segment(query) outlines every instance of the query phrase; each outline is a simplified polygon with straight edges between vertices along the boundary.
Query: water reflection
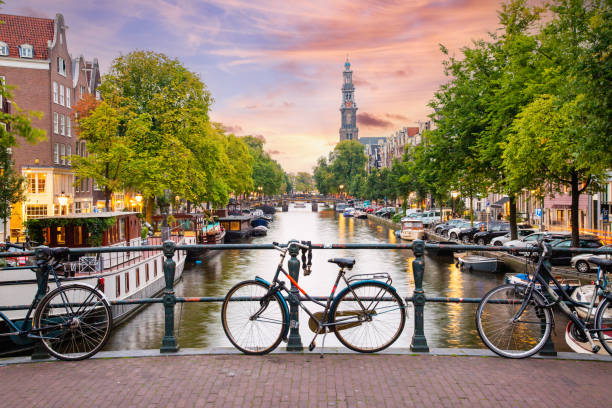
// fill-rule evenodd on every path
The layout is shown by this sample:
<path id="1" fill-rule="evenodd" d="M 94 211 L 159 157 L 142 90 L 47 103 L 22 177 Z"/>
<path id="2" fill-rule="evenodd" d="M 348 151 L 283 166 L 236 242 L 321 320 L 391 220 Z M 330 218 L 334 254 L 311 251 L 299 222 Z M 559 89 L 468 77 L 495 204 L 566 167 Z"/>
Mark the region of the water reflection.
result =
<path id="1" fill-rule="evenodd" d="M 397 242 L 393 230 L 376 224 L 369 220 L 346 218 L 330 209 L 312 212 L 310 208 L 291 208 L 287 213 L 278 212 L 267 237 L 252 238 L 251 243 L 285 242 L 293 238 L 321 243 L 374 243 Z M 231 287 L 238 282 L 258 275 L 268 280 L 272 279 L 279 257 L 278 252 L 267 250 L 236 251 L 217 253 L 201 264 L 188 266 L 183 275 L 183 279 L 176 287 L 177 296 L 224 296 Z M 336 256 L 353 256 L 358 260 L 352 273 L 389 272 L 394 286 L 403 297 L 412 295 L 414 288 L 412 268 L 413 252 L 406 250 L 346 250 L 319 250 L 313 252 L 313 272 L 309 277 L 300 276 L 300 285 L 312 295 L 328 295 L 337 272 L 337 267 L 326 260 Z M 427 303 L 425 310 L 425 332 L 430 347 L 483 347 L 475 328 L 474 316 L 476 305 Z M 462 272 L 454 265 L 452 257 L 425 257 L 424 289 L 427 296 L 464 297 L 481 297 L 490 289 L 502 283 L 503 276 Z M 224 335 L 220 320 L 220 303 L 191 303 L 176 306 L 176 323 L 179 327 L 178 342 L 181 347 L 211 347 L 231 345 Z M 124 349 L 159 348 L 163 336 L 164 317 L 162 305 L 152 305 L 115 330 L 106 348 L 111 350 Z M 403 334 L 393 346 L 409 347 L 413 331 L 413 309 L 408 306 L 408 321 Z M 307 317 L 302 315 L 300 329 L 303 344 L 308 345 L 313 334 L 307 327 Z M 335 346 L 339 345 L 334 336 L 327 336 L 326 345 Z M 313 311 L 319 311 L 318 307 L 308 304 Z"/>

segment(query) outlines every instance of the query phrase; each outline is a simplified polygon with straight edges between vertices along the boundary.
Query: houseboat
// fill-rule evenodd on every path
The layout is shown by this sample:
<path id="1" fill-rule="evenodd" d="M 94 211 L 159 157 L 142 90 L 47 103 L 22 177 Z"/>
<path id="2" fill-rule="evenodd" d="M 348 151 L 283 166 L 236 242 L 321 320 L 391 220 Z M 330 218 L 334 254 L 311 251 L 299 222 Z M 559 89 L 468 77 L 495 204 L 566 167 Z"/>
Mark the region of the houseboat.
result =
<path id="1" fill-rule="evenodd" d="M 83 283 L 99 288 L 109 300 L 129 300 L 158 296 L 165 287 L 163 268 L 164 257 L 162 251 L 140 251 L 138 252 L 118 252 L 86 255 L 71 259 L 64 263 L 64 270 L 58 273 L 60 280 Z M 97 246 L 109 247 L 126 246 L 140 246 L 142 242 L 140 222 L 136 213 L 126 212 L 110 212 L 106 213 L 91 213 L 39 218 L 28 226 L 28 231 L 32 240 L 41 242 L 50 247 L 58 247 L 83 248 Z M 25 305 L 30 303 L 38 289 L 34 272 L 30 269 L 0 271 L 0 302 L 2 306 Z M 113 324 L 119 324 L 144 305 L 130 304 L 112 305 Z M 184 250 L 177 250 L 173 258 L 176 264 L 175 281 L 180 280 L 185 265 L 186 255 Z M 195 237 L 174 235 L 170 238 L 178 244 L 195 244 Z M 10 310 L 4 313 L 15 322 L 25 317 L 26 310 Z M 161 237 L 150 237 L 143 243 L 146 245 L 162 245 Z M 8 343 L 2 342 L 0 346 L 0 354 L 14 351 Z M 52 290 L 55 284 L 50 280 L 49 286 Z M 0 327 L 0 333 L 7 328 Z"/>
<path id="2" fill-rule="evenodd" d="M 410 241 L 417 240 L 421 240 L 425 238 L 425 233 L 423 224 L 420 220 L 408 218 L 404 218 L 401 222 L 401 230 L 400 235 L 401 239 Z"/>
<path id="3" fill-rule="evenodd" d="M 242 240 L 248 238 L 250 235 L 252 227 L 250 222 L 252 217 L 249 215 L 231 215 L 226 217 L 222 217 L 218 220 L 224 228 L 226 233 L 225 238 L 226 241 L 230 242 Z"/>

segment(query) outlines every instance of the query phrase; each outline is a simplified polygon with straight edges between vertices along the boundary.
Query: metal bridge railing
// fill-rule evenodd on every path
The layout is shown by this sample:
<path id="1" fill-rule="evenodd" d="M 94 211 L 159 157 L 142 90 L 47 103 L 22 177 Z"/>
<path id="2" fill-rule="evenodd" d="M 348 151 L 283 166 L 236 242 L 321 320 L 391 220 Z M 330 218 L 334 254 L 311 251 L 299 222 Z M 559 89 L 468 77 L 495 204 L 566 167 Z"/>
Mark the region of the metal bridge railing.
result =
<path id="1" fill-rule="evenodd" d="M 110 305 L 133 304 L 147 304 L 160 303 L 164 305 L 165 319 L 165 331 L 160 350 L 163 354 L 179 351 L 179 347 L 175 334 L 175 319 L 174 308 L 177 303 L 200 302 L 222 302 L 224 297 L 176 297 L 174 289 L 174 283 L 176 264 L 173 258 L 176 250 L 201 250 L 205 249 L 224 250 L 266 250 L 275 249 L 273 244 L 229 244 L 207 245 L 177 245 L 173 240 L 167 240 L 161 245 L 80 248 L 70 249 L 70 255 L 96 254 L 118 252 L 163 251 L 164 258 L 163 265 L 165 286 L 162 298 L 145 298 L 129 300 L 111 300 Z M 535 253 L 540 251 L 539 247 L 525 248 L 513 248 L 470 245 L 461 245 L 442 243 L 425 243 L 419 239 L 411 243 L 389 244 L 378 243 L 344 244 L 310 244 L 314 250 L 324 250 L 345 249 L 412 250 L 414 257 L 412 264 L 415 286 L 412 295 L 403 299 L 413 304 L 414 314 L 414 330 L 410 347 L 413 352 L 430 352 L 424 332 L 424 310 L 427 302 L 440 303 L 479 303 L 481 298 L 427 297 L 422 287 L 425 263 L 424 258 L 424 248 L 436 250 L 461 251 L 470 250 L 474 251 Z M 299 308 L 296 302 L 290 302 L 290 333 L 286 347 L 288 351 L 299 351 L 303 350 L 299 329 Z M 612 248 L 587 249 L 579 248 L 563 248 L 552 251 L 556 253 L 565 252 L 603 254 L 612 254 Z M 299 278 L 300 262 L 295 251 L 290 253 L 288 272 L 297 283 Z M 26 256 L 44 256 L 35 250 L 19 252 L 0 252 L 0 258 Z M 551 340 L 539 354 L 557 355 Z M 0 306 L 0 310 L 26 310 L 30 305 Z M 299 294 L 298 289 L 292 283 L 291 292 L 297 298 Z M 326 300 L 326 297 L 314 297 L 318 300 Z M 32 269 L 27 267 L 4 269 Z"/>

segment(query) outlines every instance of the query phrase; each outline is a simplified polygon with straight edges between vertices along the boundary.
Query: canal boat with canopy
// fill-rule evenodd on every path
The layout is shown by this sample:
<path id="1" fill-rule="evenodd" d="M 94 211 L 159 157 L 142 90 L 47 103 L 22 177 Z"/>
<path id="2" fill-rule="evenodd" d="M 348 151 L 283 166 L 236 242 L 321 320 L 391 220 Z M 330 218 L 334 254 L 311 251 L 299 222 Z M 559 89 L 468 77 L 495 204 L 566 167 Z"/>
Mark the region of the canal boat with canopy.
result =
<path id="1" fill-rule="evenodd" d="M 400 235 L 401 239 L 411 241 L 419 239 L 424 239 L 425 235 L 424 227 L 422 222 L 417 219 L 405 218 L 401 220 L 401 230 Z"/>
<path id="2" fill-rule="evenodd" d="M 224 228 L 226 232 L 225 240 L 230 242 L 243 240 L 249 237 L 251 233 L 252 227 L 250 223 L 252 217 L 249 215 L 229 215 L 231 216 L 223 217 L 219 218 L 219 221 Z"/>
<path id="3" fill-rule="evenodd" d="M 71 258 L 64 266 L 62 281 L 74 281 L 98 288 L 109 301 L 138 299 L 157 296 L 163 291 L 165 284 L 163 269 L 163 251 L 121 252 L 93 253 Z M 110 248 L 127 246 L 154 245 L 162 245 L 162 237 L 150 237 L 143 242 L 141 238 L 141 225 L 136 212 L 109 212 L 100 213 L 75 214 L 34 219 L 27 222 L 29 236 L 35 241 L 51 247 L 85 248 L 99 246 Z M 22 269 L 3 270 L 0 274 L 0 297 L 2 305 L 14 306 L 28 304 L 38 289 L 36 271 L 26 267 Z M 125 305 L 112 305 L 113 324 L 118 324 L 144 305 L 127 304 Z M 176 250 L 173 258 L 176 264 L 175 281 L 180 280 L 185 265 L 186 255 L 184 250 Z M 176 235 L 169 236 L 177 245 L 188 244 L 195 244 L 195 236 Z M 5 314 L 15 322 L 25 317 L 26 310 L 9 310 Z M 6 343 L 0 343 L 0 354 L 13 351 Z M 0 332 L 5 328 L 0 327 Z"/>

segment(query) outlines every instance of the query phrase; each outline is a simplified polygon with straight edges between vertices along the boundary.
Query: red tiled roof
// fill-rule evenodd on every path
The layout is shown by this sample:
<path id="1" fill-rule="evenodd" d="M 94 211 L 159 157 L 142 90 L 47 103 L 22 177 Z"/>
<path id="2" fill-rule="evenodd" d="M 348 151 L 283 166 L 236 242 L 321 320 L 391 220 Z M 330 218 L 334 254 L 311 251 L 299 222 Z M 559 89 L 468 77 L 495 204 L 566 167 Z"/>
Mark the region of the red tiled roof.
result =
<path id="1" fill-rule="evenodd" d="M 50 19 L 24 16 L 20 16 L 0 14 L 0 41 L 6 42 L 9 47 L 9 57 L 19 58 L 19 53 L 18 46 L 24 44 L 29 44 L 33 46 L 34 50 L 33 59 L 45 60 L 48 59 L 48 41 L 53 41 L 54 33 L 54 20 Z"/>
<path id="2" fill-rule="evenodd" d="M 412 137 L 419 133 L 419 128 L 417 127 L 408 127 L 407 130 L 407 135 L 410 137 Z"/>

